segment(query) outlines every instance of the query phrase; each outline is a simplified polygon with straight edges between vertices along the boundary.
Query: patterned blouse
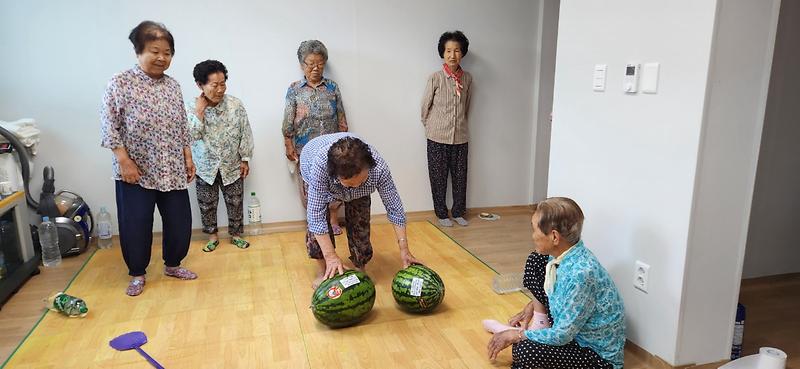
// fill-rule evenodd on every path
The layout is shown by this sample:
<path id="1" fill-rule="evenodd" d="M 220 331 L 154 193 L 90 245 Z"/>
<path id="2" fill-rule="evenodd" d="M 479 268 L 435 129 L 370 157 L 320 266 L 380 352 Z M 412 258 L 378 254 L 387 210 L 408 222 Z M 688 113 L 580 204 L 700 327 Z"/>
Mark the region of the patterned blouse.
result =
<path id="1" fill-rule="evenodd" d="M 370 195 L 377 190 L 385 207 L 389 221 L 396 225 L 402 226 L 406 224 L 406 218 L 402 203 L 387 164 L 374 147 L 369 146 L 376 165 L 368 171 L 368 177 L 364 183 L 354 188 L 346 187 L 336 178 L 330 178 L 327 169 L 327 157 L 330 147 L 341 138 L 348 137 L 358 137 L 347 132 L 324 135 L 310 141 L 307 146 L 308 150 L 303 151 L 300 158 L 300 169 L 302 178 L 308 185 L 308 195 L 307 218 L 309 232 L 316 234 L 326 234 L 328 230 L 326 218 L 329 203 L 334 199 L 347 202 Z"/>
<path id="2" fill-rule="evenodd" d="M 101 108 L 101 146 L 110 149 L 124 147 L 131 159 L 135 162 L 142 174 L 138 184 L 143 188 L 161 191 L 183 190 L 187 188 L 186 169 L 183 148 L 190 146 L 190 141 L 180 84 L 167 74 L 158 79 L 151 78 L 138 66 L 113 76 L 106 89 Z M 122 180 L 119 163 L 114 155 L 113 162 L 113 179 Z"/>
<path id="3" fill-rule="evenodd" d="M 550 312 L 553 322 L 553 327 L 537 330 L 526 330 L 525 335 L 528 339 L 548 345 L 561 346 L 567 344 L 574 339 L 577 344 L 591 349 L 618 369 L 622 369 L 625 339 L 625 325 L 623 301 L 612 279 L 590 250 L 580 241 L 564 258 L 558 266 L 555 285 L 552 295 L 548 296 Z"/>
<path id="4" fill-rule="evenodd" d="M 337 84 L 332 80 L 323 78 L 322 83 L 315 88 L 310 86 L 305 78 L 302 80 L 293 82 L 289 87 L 286 94 L 285 113 L 282 128 L 283 137 L 292 138 L 298 153 L 301 153 L 303 148 L 308 141 L 321 135 L 347 131 L 348 127 L 341 94 Z"/>
<path id="5" fill-rule="evenodd" d="M 469 134 L 468 129 L 468 118 L 472 89 L 472 75 L 465 70 L 461 78 L 463 87 L 460 97 L 456 93 L 455 80 L 440 70 L 431 75 L 428 79 L 422 102 L 421 113 L 421 120 L 425 128 L 427 139 L 439 143 L 453 145 L 467 143 Z"/>
<path id="6" fill-rule="evenodd" d="M 240 100 L 235 97 L 226 94 L 217 106 L 205 108 L 204 121 L 200 121 L 195 114 L 196 106 L 196 99 L 191 99 L 186 105 L 190 134 L 193 140 L 192 149 L 193 157 L 197 170 L 197 176 L 207 183 L 213 184 L 219 172 L 223 185 L 227 186 L 239 179 L 241 175 L 240 168 L 241 161 L 250 161 L 254 146 L 250 124 L 244 107 Z"/>

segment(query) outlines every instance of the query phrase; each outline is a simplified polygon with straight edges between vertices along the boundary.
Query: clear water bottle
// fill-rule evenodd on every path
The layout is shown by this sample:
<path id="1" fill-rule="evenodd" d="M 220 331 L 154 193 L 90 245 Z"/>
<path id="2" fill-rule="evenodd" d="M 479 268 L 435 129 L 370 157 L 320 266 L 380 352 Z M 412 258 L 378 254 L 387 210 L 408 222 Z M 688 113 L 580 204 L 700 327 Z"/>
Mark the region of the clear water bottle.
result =
<path id="1" fill-rule="evenodd" d="M 251 192 L 250 200 L 248 206 L 248 217 L 250 232 L 248 232 L 252 235 L 257 235 L 261 233 L 261 208 L 259 199 L 256 196 L 256 192 Z"/>
<path id="2" fill-rule="evenodd" d="M 100 213 L 98 215 L 97 229 L 98 229 L 97 236 L 98 234 L 98 248 L 103 249 L 107 249 L 112 247 L 112 219 L 110 213 L 108 213 L 105 207 L 101 207 Z"/>
<path id="3" fill-rule="evenodd" d="M 58 266 L 62 261 L 60 249 L 58 243 L 58 234 L 54 223 L 49 220 L 49 217 L 45 216 L 38 229 L 38 233 L 42 251 L 42 259 L 44 267 L 51 267 Z"/>
<path id="4" fill-rule="evenodd" d="M 731 355 L 731 360 L 734 360 L 740 358 L 742 353 L 742 348 L 744 328 L 745 318 L 745 306 L 738 302 L 736 316 L 734 326 L 734 330 L 732 346 Z"/>
<path id="5" fill-rule="evenodd" d="M 82 299 L 60 292 L 55 292 L 45 299 L 45 307 L 53 311 L 59 312 L 70 317 L 85 317 L 88 313 L 88 308 L 86 304 Z"/>

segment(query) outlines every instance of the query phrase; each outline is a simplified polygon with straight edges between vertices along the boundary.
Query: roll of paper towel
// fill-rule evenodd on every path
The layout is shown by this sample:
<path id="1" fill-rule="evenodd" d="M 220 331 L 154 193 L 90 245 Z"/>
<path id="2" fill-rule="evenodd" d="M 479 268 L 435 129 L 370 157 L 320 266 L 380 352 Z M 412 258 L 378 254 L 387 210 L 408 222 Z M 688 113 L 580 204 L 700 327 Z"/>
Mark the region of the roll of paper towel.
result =
<path id="1" fill-rule="evenodd" d="M 768 347 L 763 347 L 759 349 L 759 354 L 751 355 L 732 361 L 718 368 L 720 369 L 785 369 L 787 354 L 780 349 Z"/>

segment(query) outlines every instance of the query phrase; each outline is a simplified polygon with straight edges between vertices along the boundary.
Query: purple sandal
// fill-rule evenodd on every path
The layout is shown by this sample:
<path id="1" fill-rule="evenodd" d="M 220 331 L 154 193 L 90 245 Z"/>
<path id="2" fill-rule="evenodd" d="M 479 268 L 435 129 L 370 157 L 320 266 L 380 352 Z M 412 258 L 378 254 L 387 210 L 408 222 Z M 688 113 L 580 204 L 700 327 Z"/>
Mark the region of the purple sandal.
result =
<path id="1" fill-rule="evenodd" d="M 126 290 L 127 295 L 132 297 L 140 295 L 143 291 L 145 284 L 145 280 L 143 279 L 133 279 L 130 283 Z"/>
<path id="2" fill-rule="evenodd" d="M 185 268 L 181 267 L 166 267 L 163 273 L 167 276 L 177 278 L 183 280 L 192 280 L 197 278 L 196 274 Z"/>

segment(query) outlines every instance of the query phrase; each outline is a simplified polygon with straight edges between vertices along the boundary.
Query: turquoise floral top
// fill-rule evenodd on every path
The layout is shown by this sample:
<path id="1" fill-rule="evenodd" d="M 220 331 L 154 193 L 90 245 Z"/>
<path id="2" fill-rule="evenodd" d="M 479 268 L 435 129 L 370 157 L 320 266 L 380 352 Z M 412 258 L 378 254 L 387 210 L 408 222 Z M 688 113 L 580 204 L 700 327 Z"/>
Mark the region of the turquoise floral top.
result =
<path id="1" fill-rule="evenodd" d="M 553 292 L 548 298 L 551 317 L 553 318 L 553 327 L 537 330 L 526 330 L 525 335 L 528 339 L 548 345 L 562 346 L 573 340 L 579 345 L 591 349 L 618 369 L 623 368 L 623 352 L 625 341 L 625 325 L 623 301 L 612 279 L 590 250 L 580 241 L 564 258 L 557 268 L 556 281 Z"/>
<path id="2" fill-rule="evenodd" d="M 192 150 L 197 176 L 209 184 L 213 184 L 218 173 L 220 173 L 223 185 L 229 185 L 240 178 L 240 166 L 242 161 L 249 161 L 253 151 L 253 142 L 252 133 L 247 114 L 240 100 L 230 95 L 226 94 L 217 106 L 205 108 L 204 121 L 200 121 L 195 115 L 196 103 L 193 99 L 185 104 L 189 125 L 189 132 L 193 141 Z"/>

